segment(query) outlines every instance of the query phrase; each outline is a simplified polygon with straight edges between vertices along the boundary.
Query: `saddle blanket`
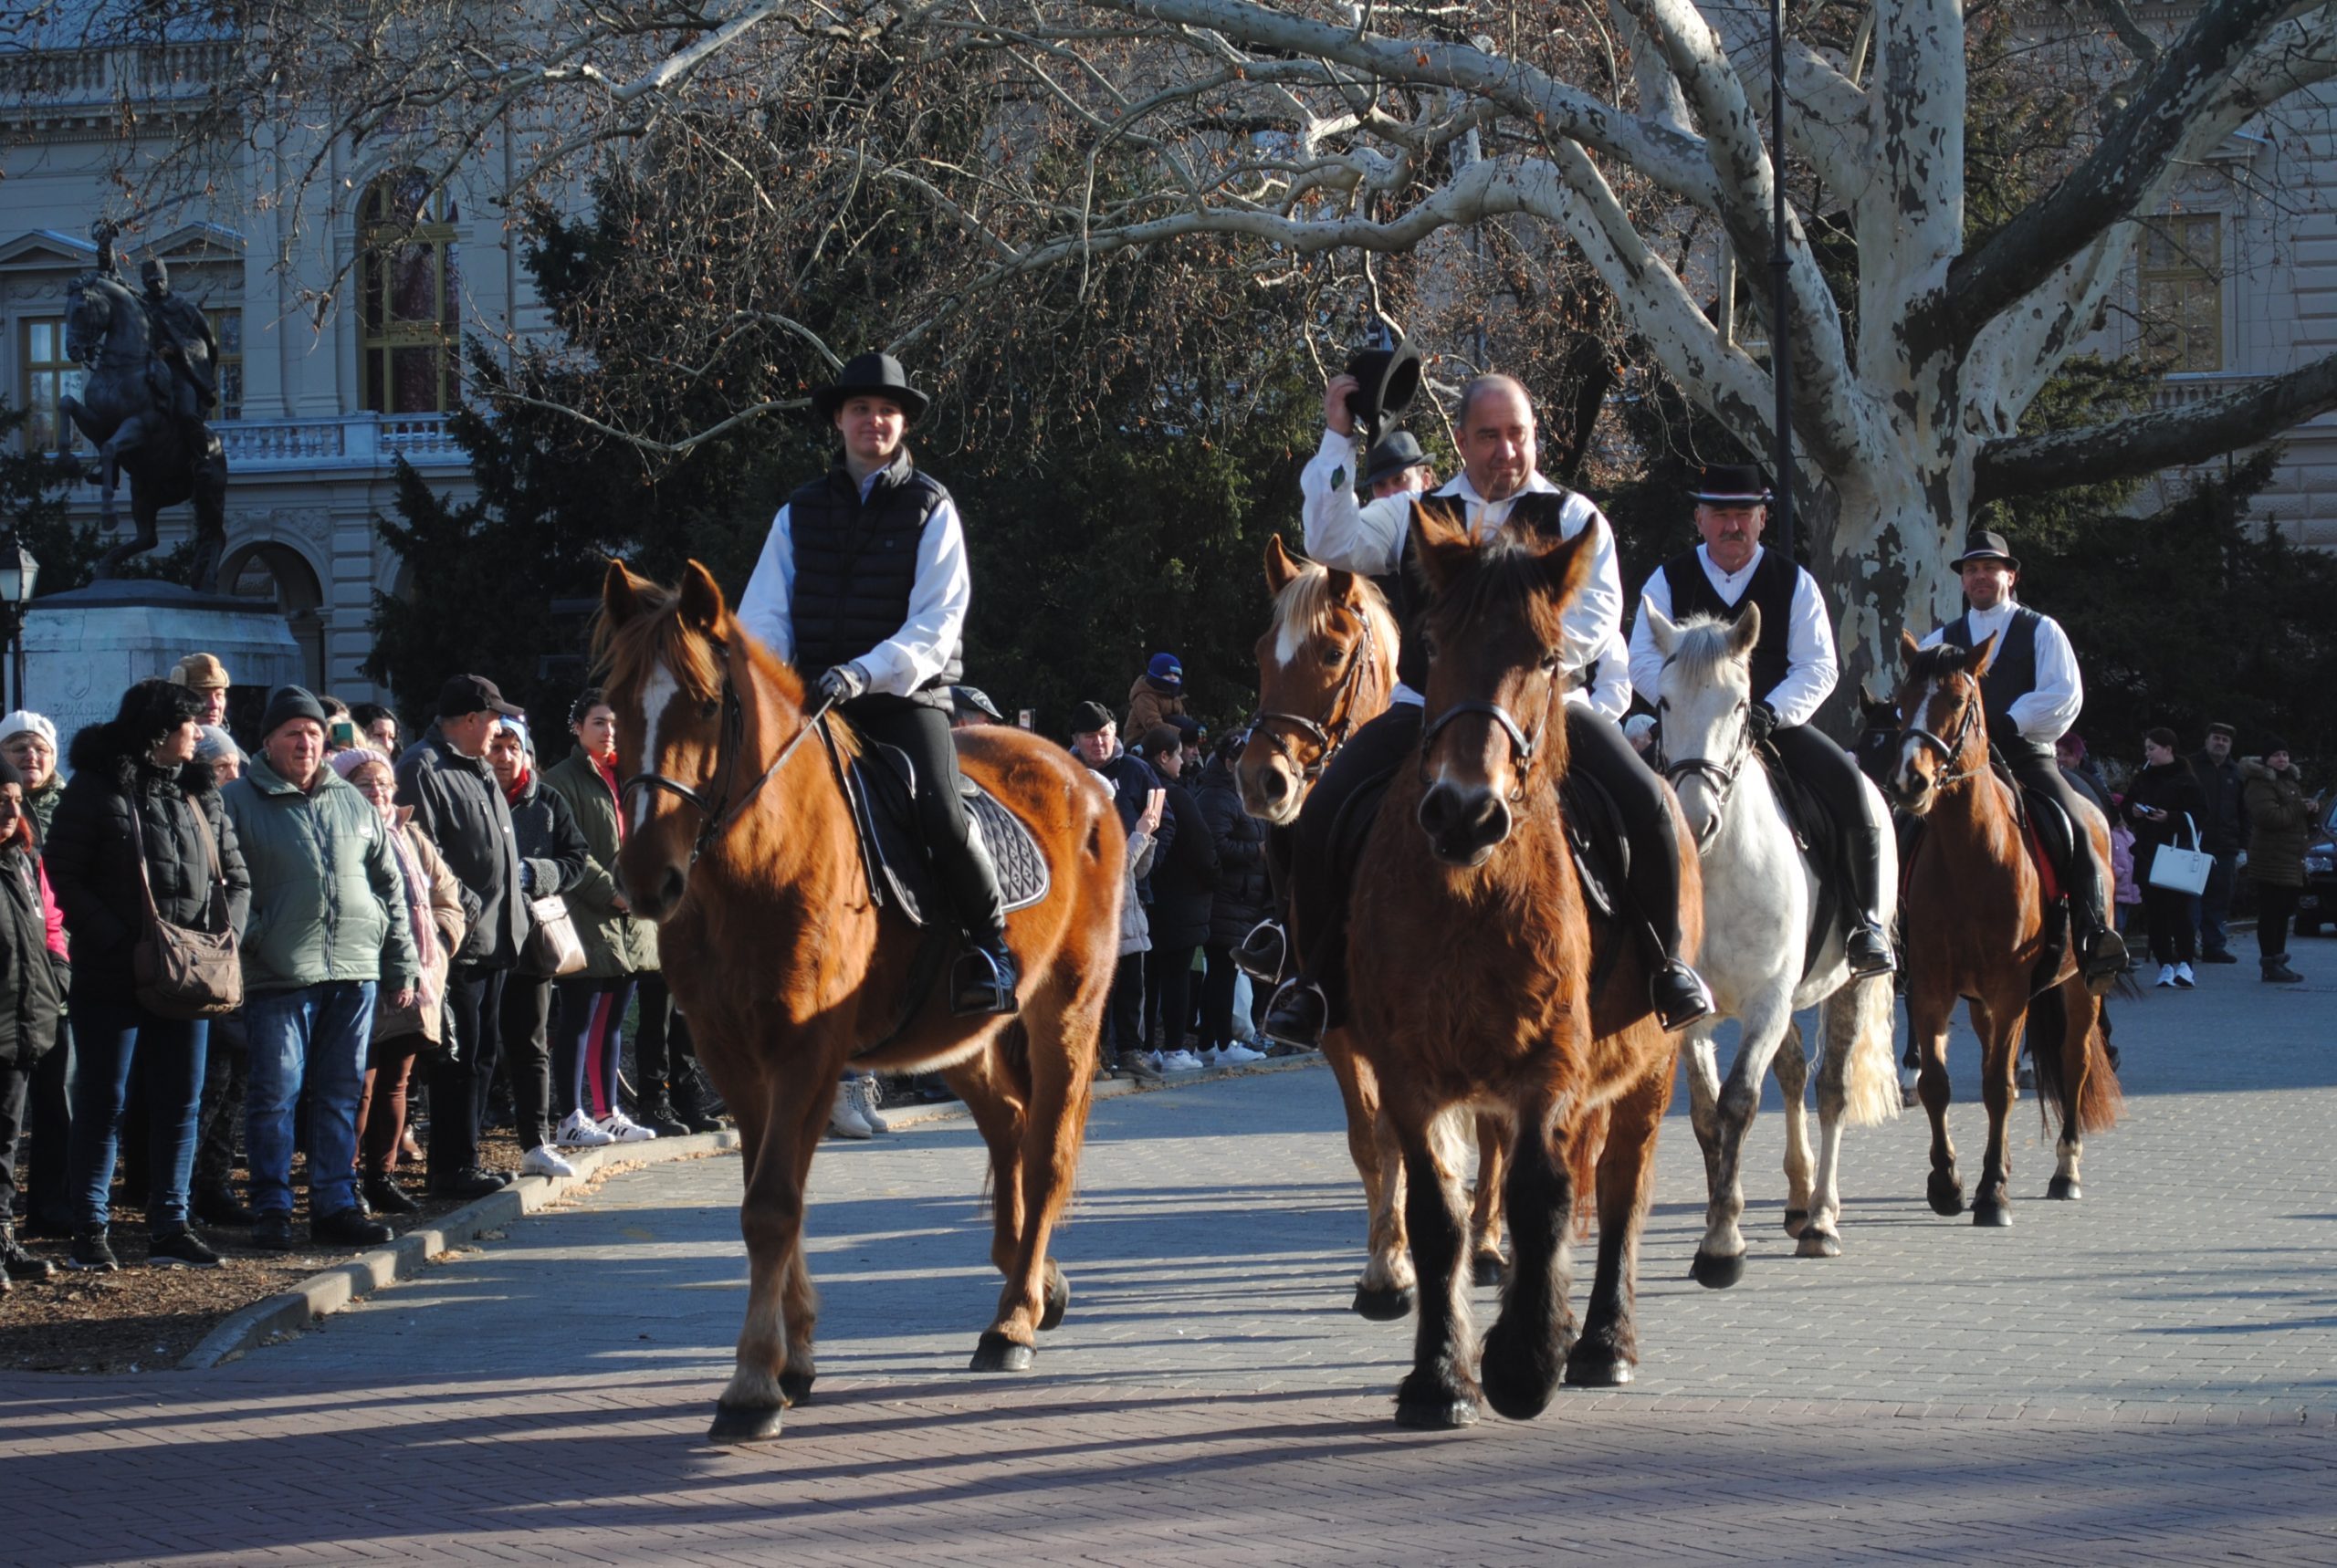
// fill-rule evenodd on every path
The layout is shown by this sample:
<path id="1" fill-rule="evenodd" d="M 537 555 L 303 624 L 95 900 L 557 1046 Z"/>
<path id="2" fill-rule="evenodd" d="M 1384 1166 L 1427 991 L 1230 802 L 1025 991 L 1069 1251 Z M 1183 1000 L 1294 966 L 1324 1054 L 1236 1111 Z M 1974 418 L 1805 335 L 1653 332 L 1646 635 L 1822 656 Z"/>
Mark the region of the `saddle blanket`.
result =
<path id="1" fill-rule="evenodd" d="M 847 793 L 852 801 L 873 897 L 879 904 L 890 903 L 920 928 L 949 915 L 917 820 L 914 768 L 907 755 L 894 747 L 864 740 L 863 755 L 847 769 Z M 962 800 L 978 841 L 994 866 L 1005 909 L 1010 913 L 1042 902 L 1051 890 L 1051 870 L 1031 830 L 999 800 L 969 779 L 964 781 Z"/>

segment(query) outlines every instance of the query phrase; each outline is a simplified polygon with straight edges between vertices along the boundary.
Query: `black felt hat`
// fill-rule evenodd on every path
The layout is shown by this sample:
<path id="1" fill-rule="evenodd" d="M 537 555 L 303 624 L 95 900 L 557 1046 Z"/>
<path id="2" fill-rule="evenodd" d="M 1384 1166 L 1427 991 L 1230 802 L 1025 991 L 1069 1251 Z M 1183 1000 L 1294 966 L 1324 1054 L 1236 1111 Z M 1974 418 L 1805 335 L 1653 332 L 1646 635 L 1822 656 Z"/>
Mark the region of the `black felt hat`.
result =
<path id="1" fill-rule="evenodd" d="M 844 402 L 857 395 L 882 395 L 898 403 L 910 423 L 921 417 L 930 403 L 928 395 L 910 385 L 898 361 L 889 354 L 873 351 L 857 355 L 844 365 L 834 384 L 815 390 L 812 395 L 812 406 L 822 422 L 832 422 Z"/>
<path id="2" fill-rule="evenodd" d="M 1347 395 L 1347 407 L 1357 423 L 1374 434 L 1401 417 L 1417 397 L 1422 378 L 1422 362 L 1417 350 L 1399 339 L 1390 346 L 1358 352 L 1349 359 L 1345 371 L 1360 384 Z"/>
<path id="3" fill-rule="evenodd" d="M 2022 569 L 2018 559 L 2012 554 L 2003 536 L 1991 530 L 1975 529 L 1967 534 L 1965 551 L 1948 564 L 1958 570 L 1966 562 L 1977 559 L 2000 559 L 2015 572 Z"/>
<path id="4" fill-rule="evenodd" d="M 1429 462 L 1416 437 L 1408 431 L 1397 430 L 1371 448 L 1366 459 L 1364 479 L 1366 487 Z"/>
<path id="5" fill-rule="evenodd" d="M 1773 497 L 1757 465 L 1742 464 L 1706 464 L 1701 468 L 1696 485 L 1691 491 L 1691 498 L 1698 502 L 1721 506 L 1755 504 L 1766 505 Z"/>

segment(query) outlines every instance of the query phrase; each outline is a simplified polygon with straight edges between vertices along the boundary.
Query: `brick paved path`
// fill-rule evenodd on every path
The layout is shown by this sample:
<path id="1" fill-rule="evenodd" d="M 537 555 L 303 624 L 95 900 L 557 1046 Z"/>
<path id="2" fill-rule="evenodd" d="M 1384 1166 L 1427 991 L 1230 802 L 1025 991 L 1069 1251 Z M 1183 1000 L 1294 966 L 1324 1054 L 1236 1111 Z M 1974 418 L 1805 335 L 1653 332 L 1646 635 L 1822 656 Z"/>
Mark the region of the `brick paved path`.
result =
<path id="1" fill-rule="evenodd" d="M 1844 1259 L 1798 1261 L 1778 1225 L 1777 1122 L 1757 1128 L 1751 1268 L 1736 1291 L 1707 1293 L 1683 1279 L 1701 1224 L 1701 1169 L 1682 1117 L 1667 1124 L 1642 1277 L 1641 1380 L 1620 1394 L 1564 1394 L 1542 1420 L 1426 1437 L 1386 1419 L 1410 1332 L 1345 1312 L 1361 1227 L 1328 1074 L 1305 1071 L 1126 1098 L 1098 1105 L 1075 1218 L 1057 1249 L 1074 1283 L 1072 1312 L 1026 1378 L 977 1379 L 961 1370 L 996 1292 L 976 1203 L 977 1141 L 962 1124 L 824 1151 L 815 1172 L 812 1248 L 825 1299 L 819 1396 L 775 1446 L 733 1452 L 697 1446 L 744 1300 L 732 1160 L 691 1161 L 635 1174 L 289 1342 L 210 1374 L 0 1379 L 0 1469 L 11 1503 L 0 1560 L 460 1560 L 1223 1563 L 1546 1562 L 1564 1548 L 1629 1560 L 2337 1561 L 2337 1180 L 2325 1155 L 2337 1119 L 2337 943 L 2304 944 L 2307 988 L 2260 988 L 2250 966 L 2206 971 L 2202 990 L 2121 1007 L 2130 1124 L 2090 1145 L 2083 1204 L 2043 1202 L 2050 1161 L 2027 1103 L 2017 1124 L 2015 1228 L 1995 1233 L 1937 1218 L 1921 1203 L 1924 1132 L 1919 1113 L 1848 1143 Z M 1955 1131 L 1972 1173 L 1981 1134 L 1964 1041 Z"/>

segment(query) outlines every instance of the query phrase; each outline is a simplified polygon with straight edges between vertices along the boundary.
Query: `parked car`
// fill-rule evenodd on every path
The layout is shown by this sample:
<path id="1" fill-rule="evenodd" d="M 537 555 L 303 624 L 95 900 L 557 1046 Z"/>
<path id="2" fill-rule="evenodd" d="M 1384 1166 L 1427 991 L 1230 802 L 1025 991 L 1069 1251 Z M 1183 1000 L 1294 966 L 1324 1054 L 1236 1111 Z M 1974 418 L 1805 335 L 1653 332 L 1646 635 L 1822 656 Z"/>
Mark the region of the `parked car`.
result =
<path id="1" fill-rule="evenodd" d="M 2333 801 L 2308 846 L 2304 859 L 2305 883 L 2293 921 L 2295 932 L 2303 936 L 2316 935 L 2325 925 L 2337 924 L 2337 801 Z"/>

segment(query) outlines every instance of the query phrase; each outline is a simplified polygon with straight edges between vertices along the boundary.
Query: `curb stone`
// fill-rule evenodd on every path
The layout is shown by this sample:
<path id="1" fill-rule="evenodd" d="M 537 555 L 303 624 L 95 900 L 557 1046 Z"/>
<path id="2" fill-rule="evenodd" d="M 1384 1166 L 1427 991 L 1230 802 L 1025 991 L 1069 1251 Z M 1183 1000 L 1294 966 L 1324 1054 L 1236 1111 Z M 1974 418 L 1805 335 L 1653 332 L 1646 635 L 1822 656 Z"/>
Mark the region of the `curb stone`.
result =
<path id="1" fill-rule="evenodd" d="M 296 1333 L 378 1289 L 422 1274 L 432 1259 L 532 1214 L 587 1186 L 601 1167 L 610 1164 L 645 1165 L 728 1152 L 740 1145 L 737 1131 L 726 1129 L 648 1143 L 564 1151 L 578 1173 L 570 1178 L 519 1175 L 503 1190 L 451 1211 L 434 1223 L 405 1233 L 389 1244 L 319 1272 L 286 1291 L 261 1300 L 227 1316 L 177 1364 L 179 1370 L 201 1371 L 225 1364 L 278 1336 Z M 1236 1067 L 1208 1069 L 1149 1082 L 1119 1077 L 1093 1082 L 1091 1098 L 1103 1099 L 1324 1065 L 1324 1058 L 1315 1054 Z M 885 1113 L 889 1129 L 898 1130 L 966 1117 L 969 1112 L 961 1101 L 887 1108 Z"/>

